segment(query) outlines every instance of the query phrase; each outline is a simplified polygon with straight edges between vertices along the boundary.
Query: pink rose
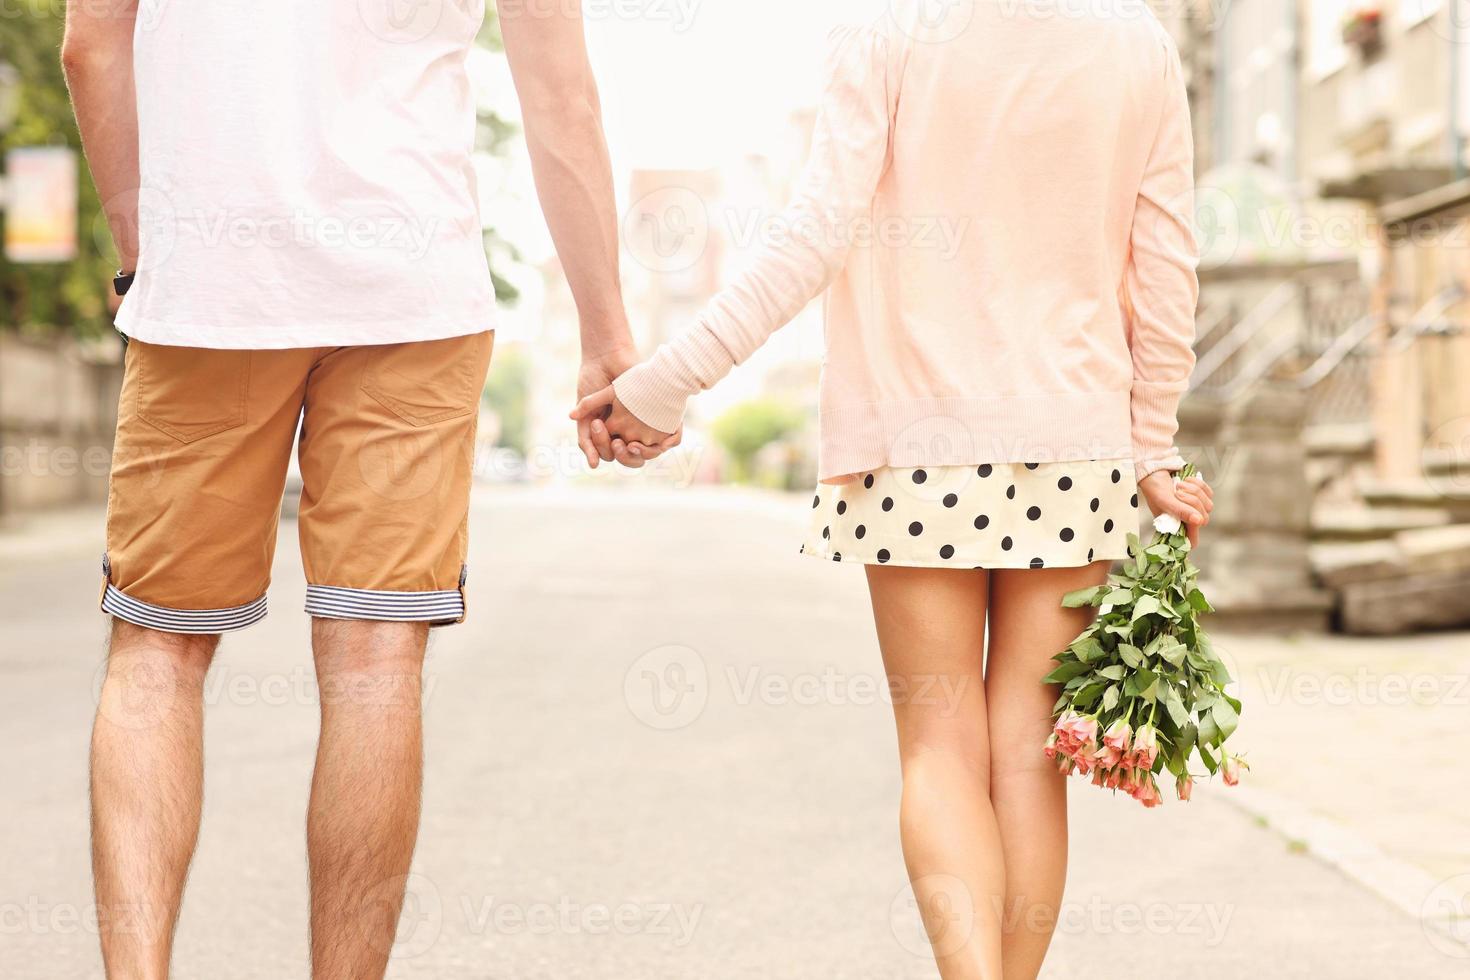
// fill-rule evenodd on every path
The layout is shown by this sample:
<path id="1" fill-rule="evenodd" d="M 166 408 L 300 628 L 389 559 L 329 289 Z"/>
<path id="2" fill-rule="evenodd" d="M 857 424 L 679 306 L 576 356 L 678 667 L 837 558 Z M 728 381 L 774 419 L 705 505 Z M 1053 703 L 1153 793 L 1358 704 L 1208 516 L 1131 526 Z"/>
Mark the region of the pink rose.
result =
<path id="1" fill-rule="evenodd" d="M 1242 770 L 1249 771 L 1250 767 L 1244 760 L 1236 756 L 1226 757 L 1223 767 L 1223 774 L 1224 782 L 1229 786 L 1235 786 L 1239 783 Z"/>
<path id="2" fill-rule="evenodd" d="M 1144 725 L 1137 733 L 1133 742 L 1133 754 L 1134 764 L 1139 768 L 1146 771 L 1152 770 L 1159 754 L 1159 746 L 1156 729 L 1150 725 Z"/>
<path id="3" fill-rule="evenodd" d="M 1059 737 L 1055 731 L 1048 738 L 1045 744 L 1043 751 L 1046 758 L 1051 759 L 1056 759 L 1058 752 Z"/>
<path id="4" fill-rule="evenodd" d="M 1186 775 L 1178 778 L 1177 787 L 1177 792 L 1179 800 L 1187 802 L 1191 799 L 1194 783 L 1192 777 Z"/>
<path id="5" fill-rule="evenodd" d="M 1127 755 L 1130 740 L 1132 732 L 1131 727 L 1125 720 L 1120 719 L 1111 725 L 1103 737 L 1103 748 L 1098 756 L 1098 763 L 1111 768 L 1117 766 Z"/>

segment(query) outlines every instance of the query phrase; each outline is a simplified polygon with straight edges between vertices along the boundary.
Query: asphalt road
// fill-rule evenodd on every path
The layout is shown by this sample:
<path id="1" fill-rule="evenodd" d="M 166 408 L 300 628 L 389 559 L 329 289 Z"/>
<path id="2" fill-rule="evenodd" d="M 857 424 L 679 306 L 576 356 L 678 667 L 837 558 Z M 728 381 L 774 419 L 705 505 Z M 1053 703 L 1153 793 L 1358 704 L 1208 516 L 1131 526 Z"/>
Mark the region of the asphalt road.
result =
<path id="1" fill-rule="evenodd" d="M 426 669 L 428 770 L 423 832 L 391 977 L 493 980 L 772 980 L 927 980 L 933 973 L 905 881 L 896 835 L 895 746 L 859 570 L 796 556 L 802 501 L 716 492 L 622 492 L 617 489 L 482 491 L 475 506 L 470 624 L 436 634 Z M 1430 932 L 1213 795 L 1151 812 L 1080 785 L 1074 793 L 1073 877 L 1049 978 L 1426 978 L 1467 976 L 1470 964 Z M 205 823 L 177 943 L 176 976 L 193 980 L 306 978 L 304 813 L 316 725 L 299 562 L 291 525 L 283 528 L 269 620 L 226 641 L 209 685 Z M 98 549 L 87 540 L 31 548 L 24 561 L 0 554 L 0 979 L 65 980 L 100 976 L 88 876 L 85 761 L 105 624 L 95 609 Z"/>

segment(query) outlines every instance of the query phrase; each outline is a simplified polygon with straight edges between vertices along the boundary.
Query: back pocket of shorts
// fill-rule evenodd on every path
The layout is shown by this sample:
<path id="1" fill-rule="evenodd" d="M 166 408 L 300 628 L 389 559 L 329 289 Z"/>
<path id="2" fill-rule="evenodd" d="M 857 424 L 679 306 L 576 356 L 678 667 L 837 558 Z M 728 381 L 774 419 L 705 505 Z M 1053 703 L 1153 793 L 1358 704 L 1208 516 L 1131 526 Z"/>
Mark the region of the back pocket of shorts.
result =
<path id="1" fill-rule="evenodd" d="M 247 417 L 247 397 L 251 366 L 251 351 L 245 350 L 205 349 L 151 344 L 134 341 L 129 346 L 127 358 L 136 358 L 137 384 L 137 411 L 139 418 L 185 444 L 243 425 Z"/>
<path id="2" fill-rule="evenodd" d="M 362 388 L 369 396 L 412 425 L 423 426 L 467 416 L 477 411 L 494 335 L 490 332 L 437 340 L 369 347 Z"/>

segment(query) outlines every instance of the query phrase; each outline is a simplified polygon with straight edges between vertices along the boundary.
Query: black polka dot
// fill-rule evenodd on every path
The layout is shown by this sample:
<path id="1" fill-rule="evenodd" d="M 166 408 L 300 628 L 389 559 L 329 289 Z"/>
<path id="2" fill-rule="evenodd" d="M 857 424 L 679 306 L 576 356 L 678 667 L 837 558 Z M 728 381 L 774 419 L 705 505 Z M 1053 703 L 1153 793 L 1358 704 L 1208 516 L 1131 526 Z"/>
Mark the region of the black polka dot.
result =
<path id="1" fill-rule="evenodd" d="M 941 558 L 945 560 L 950 560 L 956 551 L 952 545 L 946 545 L 941 548 L 939 553 Z"/>
<path id="2" fill-rule="evenodd" d="M 974 520 L 974 525 L 977 530 L 984 530 L 989 526 L 990 520 L 987 515 L 980 515 Z"/>
<path id="3" fill-rule="evenodd" d="M 864 480 L 864 485 L 866 489 L 870 489 L 874 486 L 875 479 L 872 474 L 868 474 Z"/>
<path id="4" fill-rule="evenodd" d="M 1027 470 L 1034 471 L 1039 467 L 1039 463 L 1026 463 L 1025 466 Z"/>
<path id="5" fill-rule="evenodd" d="M 1042 515 L 1041 509 L 1037 506 L 1033 506 L 1028 509 L 1027 514 L 1028 519 L 1032 521 L 1036 521 L 1040 519 Z"/>
<path id="6" fill-rule="evenodd" d="M 1002 539 L 1001 546 L 1003 550 L 1008 551 L 1012 549 L 1013 545 L 1013 541 L 1011 537 L 1007 536 Z"/>
<path id="7" fill-rule="evenodd" d="M 864 538 L 866 534 L 866 526 L 859 524 L 854 531 L 856 539 L 860 540 Z"/>
<path id="8" fill-rule="evenodd" d="M 892 510 L 894 506 L 894 500 L 890 497 L 885 497 L 881 505 L 884 512 L 888 512 Z"/>
<path id="9" fill-rule="evenodd" d="M 952 508 L 956 506 L 959 499 L 956 494 L 947 494 L 943 500 L 943 503 L 946 508 Z"/>
<path id="10" fill-rule="evenodd" d="M 912 479 L 915 484 L 921 485 L 927 481 L 927 474 L 925 470 L 919 469 L 912 474 Z"/>
<path id="11" fill-rule="evenodd" d="M 1058 482 L 1058 488 L 1062 491 L 1069 491 L 1073 486 L 1073 482 L 1071 478 L 1063 475 Z"/>
<path id="12" fill-rule="evenodd" d="M 836 508 L 836 513 L 840 516 L 844 515 L 847 510 L 847 505 L 846 501 L 839 501 Z"/>
<path id="13" fill-rule="evenodd" d="M 1075 537 L 1075 532 L 1070 528 L 1063 528 L 1060 533 L 1060 539 L 1064 542 L 1071 542 Z"/>
<path id="14" fill-rule="evenodd" d="M 1117 469 L 1113 469 L 1111 476 L 1112 481 L 1115 485 L 1121 481 L 1121 472 Z"/>
<path id="15" fill-rule="evenodd" d="M 805 549 L 804 544 L 800 547 L 799 551 L 800 555 L 805 553 Z"/>
<path id="16" fill-rule="evenodd" d="M 911 535 L 916 537 L 922 534 L 924 529 L 921 522 L 915 521 L 910 524 L 908 530 Z"/>
<path id="17" fill-rule="evenodd" d="M 813 510 L 820 506 L 821 500 L 819 495 L 814 497 L 813 506 Z"/>
<path id="18" fill-rule="evenodd" d="M 1088 554 L 1087 560 L 1090 563 L 1094 561 L 1095 550 L 1090 548 Z"/>
<path id="19" fill-rule="evenodd" d="M 840 552 L 834 553 L 833 558 L 833 562 L 841 562 L 842 558 Z"/>
<path id="20" fill-rule="evenodd" d="M 1032 559 L 1030 563 L 1031 569 L 1041 569 L 1045 567 L 1043 559 L 1038 557 Z"/>
<path id="21" fill-rule="evenodd" d="M 891 557 L 890 552 L 886 549 L 880 549 L 876 556 L 879 563 L 887 563 Z"/>
<path id="22" fill-rule="evenodd" d="M 1131 496 L 1131 505 L 1133 508 L 1137 508 L 1139 504 L 1139 495 L 1136 493 Z"/>
<path id="23" fill-rule="evenodd" d="M 993 466 L 990 464 L 985 464 L 978 467 L 977 474 L 982 478 L 987 478 L 991 476 L 993 472 Z"/>
<path id="24" fill-rule="evenodd" d="M 1090 503 L 1090 508 L 1093 513 L 1099 512 L 1100 507 L 1100 498 L 1093 498 Z"/>
<path id="25" fill-rule="evenodd" d="M 823 539 L 830 539 L 830 526 L 823 528 L 822 535 Z"/>
<path id="26" fill-rule="evenodd" d="M 1015 499 L 1016 491 L 1016 487 L 1013 483 L 1013 485 L 1009 486 L 1006 493 L 1007 498 L 1013 500 Z"/>
<path id="27" fill-rule="evenodd" d="M 1114 521 L 1111 519 L 1107 519 L 1104 525 L 1104 529 L 1105 533 L 1112 533 L 1114 526 Z"/>

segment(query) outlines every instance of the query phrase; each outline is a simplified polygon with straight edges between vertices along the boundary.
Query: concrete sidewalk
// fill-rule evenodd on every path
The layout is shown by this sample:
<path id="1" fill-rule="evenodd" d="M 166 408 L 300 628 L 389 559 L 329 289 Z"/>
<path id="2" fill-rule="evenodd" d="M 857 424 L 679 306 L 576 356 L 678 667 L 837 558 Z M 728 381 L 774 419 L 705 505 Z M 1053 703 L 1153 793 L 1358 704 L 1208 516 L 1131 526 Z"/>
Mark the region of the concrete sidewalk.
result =
<path id="1" fill-rule="evenodd" d="M 795 556 L 804 514 L 800 500 L 719 492 L 514 491 L 483 493 L 476 502 L 468 626 L 437 633 L 426 670 L 429 760 L 423 835 L 391 977 L 518 980 L 811 980 L 935 978 L 909 893 L 896 837 L 897 772 L 891 720 L 859 570 Z M 1079 784 L 1074 793 L 1073 876 L 1047 977 L 1122 980 L 1145 976 L 1311 978 L 1458 977 L 1470 970 L 1470 953 L 1216 794 L 1151 812 Z M 270 619 L 227 641 L 209 683 L 209 776 L 204 830 L 178 939 L 177 976 L 215 980 L 306 977 L 303 817 L 317 716 L 293 527 L 282 530 Z M 7 833 L 0 840 L 0 975 L 9 980 L 69 980 L 100 975 L 89 911 L 85 760 L 105 623 L 95 611 L 97 563 L 90 547 L 36 551 L 21 565 L 0 550 L 0 733 L 12 750 L 0 757 Z M 1229 640 L 1250 701 L 1239 741 L 1257 768 L 1252 787 L 1321 801 L 1353 784 L 1366 796 L 1380 773 L 1322 749 L 1332 766 L 1309 781 L 1291 768 L 1296 740 L 1318 710 L 1294 697 L 1271 703 L 1253 691 L 1249 667 L 1297 649 Z M 1396 733 L 1400 765 L 1429 760 L 1438 723 Z M 1448 878 L 1460 858 L 1435 848 L 1433 873 Z M 1349 708 L 1335 728 L 1363 723 Z M 1412 824 L 1424 844 L 1440 830 Z"/>

